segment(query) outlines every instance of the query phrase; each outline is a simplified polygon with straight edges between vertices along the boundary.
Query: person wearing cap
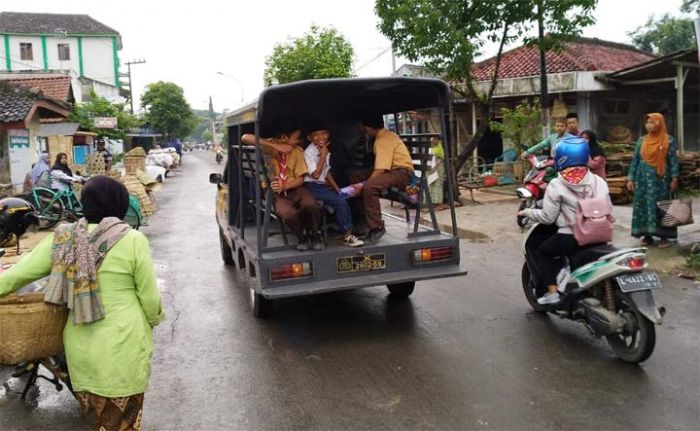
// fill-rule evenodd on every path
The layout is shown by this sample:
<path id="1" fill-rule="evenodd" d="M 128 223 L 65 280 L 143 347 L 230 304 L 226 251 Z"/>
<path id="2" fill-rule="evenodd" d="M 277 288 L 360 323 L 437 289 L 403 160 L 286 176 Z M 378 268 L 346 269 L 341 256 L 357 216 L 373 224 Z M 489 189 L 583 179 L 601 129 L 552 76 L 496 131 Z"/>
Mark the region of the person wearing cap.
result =
<path id="1" fill-rule="evenodd" d="M 589 170 L 589 146 L 581 137 L 568 136 L 557 145 L 555 158 L 558 175 L 549 183 L 544 196 L 542 208 L 527 208 L 519 211 L 518 215 L 530 218 L 533 222 L 550 225 L 556 224 L 558 228 L 557 233 L 546 239 L 536 250 L 536 254 L 548 292 L 537 301 L 541 304 L 556 304 L 559 300 L 556 278 L 563 265 L 562 256 L 570 255 L 581 248 L 573 234 L 571 223 L 576 220 L 579 200 L 586 198 L 609 196 L 607 182 Z"/>
<path id="2" fill-rule="evenodd" d="M 104 139 L 100 138 L 96 144 L 96 148 L 97 146 L 96 152 L 102 154 L 104 160 L 105 166 L 105 171 L 108 172 L 110 171 L 112 166 L 113 158 L 112 154 L 106 149 L 106 144 Z"/>
<path id="3" fill-rule="evenodd" d="M 13 267 L 0 274 L 0 298 L 36 280 L 49 276 L 43 301 L 68 308 L 68 315 L 63 332 L 63 344 L 72 390 L 93 429 L 115 430 L 120 429 L 139 430 L 142 422 L 144 394 L 148 386 L 153 350 L 152 329 L 165 317 L 153 267 L 148 239 L 123 221 L 129 205 L 129 195 L 124 185 L 107 176 L 97 176 L 87 181 L 80 196 L 85 217 L 74 223 L 61 224 Z"/>
<path id="4" fill-rule="evenodd" d="M 351 179 L 351 183 L 365 182 L 361 190 L 361 197 L 364 208 L 364 214 L 368 229 L 367 238 L 370 242 L 377 242 L 386 232 L 381 214 L 380 195 L 391 187 L 395 187 L 403 191 L 408 185 L 414 171 L 413 162 L 407 147 L 397 134 L 385 128 L 382 116 L 378 115 L 362 120 L 368 135 L 374 138 L 374 151 L 375 159 L 373 169 L 358 171 L 354 173 Z"/>

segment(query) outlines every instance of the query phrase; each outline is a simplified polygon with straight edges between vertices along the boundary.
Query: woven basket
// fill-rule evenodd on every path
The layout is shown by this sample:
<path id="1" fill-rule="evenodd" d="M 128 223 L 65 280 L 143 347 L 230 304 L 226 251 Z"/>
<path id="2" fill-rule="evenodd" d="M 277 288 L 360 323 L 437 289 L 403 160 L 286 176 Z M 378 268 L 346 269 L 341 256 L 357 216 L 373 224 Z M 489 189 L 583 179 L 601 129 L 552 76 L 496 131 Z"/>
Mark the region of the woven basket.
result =
<path id="1" fill-rule="evenodd" d="M 67 317 L 67 311 L 65 307 L 44 303 L 44 292 L 37 292 L 26 294 L 14 294 L 0 300 L 0 364 L 14 364 L 38 359 L 60 353 L 63 349 L 63 330 Z"/>

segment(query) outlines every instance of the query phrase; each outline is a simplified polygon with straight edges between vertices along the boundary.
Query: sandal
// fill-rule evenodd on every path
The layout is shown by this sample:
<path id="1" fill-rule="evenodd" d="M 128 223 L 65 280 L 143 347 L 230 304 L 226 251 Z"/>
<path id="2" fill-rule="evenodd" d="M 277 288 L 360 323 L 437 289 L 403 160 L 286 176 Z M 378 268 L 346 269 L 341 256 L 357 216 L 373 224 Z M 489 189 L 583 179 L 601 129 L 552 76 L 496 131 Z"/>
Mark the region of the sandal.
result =
<path id="1" fill-rule="evenodd" d="M 667 248 L 671 245 L 668 239 L 663 238 L 659 241 L 658 245 L 658 248 Z"/>
<path id="2" fill-rule="evenodd" d="M 646 246 L 652 245 L 653 243 L 653 238 L 650 236 L 644 236 L 641 241 L 641 245 Z"/>

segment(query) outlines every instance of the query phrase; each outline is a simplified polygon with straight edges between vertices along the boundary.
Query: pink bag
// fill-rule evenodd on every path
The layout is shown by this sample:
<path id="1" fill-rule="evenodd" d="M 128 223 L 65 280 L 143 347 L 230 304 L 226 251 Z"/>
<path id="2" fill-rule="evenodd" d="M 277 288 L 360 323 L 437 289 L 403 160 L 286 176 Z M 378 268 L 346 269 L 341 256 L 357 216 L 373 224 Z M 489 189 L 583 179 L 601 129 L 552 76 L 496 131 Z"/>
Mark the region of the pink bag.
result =
<path id="1" fill-rule="evenodd" d="M 583 246 L 585 245 L 610 242 L 613 237 L 613 227 L 614 219 L 612 216 L 612 206 L 607 196 L 602 197 L 582 199 L 578 201 L 578 206 L 576 220 L 572 226 L 573 234 L 579 245 Z"/>

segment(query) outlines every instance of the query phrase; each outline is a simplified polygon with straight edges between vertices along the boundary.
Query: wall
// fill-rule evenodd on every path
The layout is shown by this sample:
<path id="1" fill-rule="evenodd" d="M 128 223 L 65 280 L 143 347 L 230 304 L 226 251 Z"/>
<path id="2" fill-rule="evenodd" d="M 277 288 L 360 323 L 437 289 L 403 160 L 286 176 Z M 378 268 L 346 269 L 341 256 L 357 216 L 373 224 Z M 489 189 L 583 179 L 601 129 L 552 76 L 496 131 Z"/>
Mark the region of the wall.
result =
<path id="1" fill-rule="evenodd" d="M 115 86 L 114 56 L 113 51 L 112 38 L 106 37 L 82 37 L 84 73 L 84 76 L 110 85 Z"/>
<path id="2" fill-rule="evenodd" d="M 43 55 L 41 37 L 35 36 L 9 35 L 10 57 L 12 61 L 11 70 L 43 70 Z M 20 51 L 20 43 L 32 43 L 33 60 L 21 60 Z M 0 39 L 0 54 L 3 58 L 0 68 L 2 70 L 6 70 L 6 64 L 4 59 L 5 55 L 4 35 Z"/>
<path id="3" fill-rule="evenodd" d="M 79 74 L 79 54 L 77 38 L 73 37 L 64 38 L 54 37 L 47 37 L 47 52 L 49 69 L 70 70 L 71 74 L 75 75 Z M 58 44 L 68 44 L 70 52 L 70 60 L 59 61 L 58 50 Z"/>

